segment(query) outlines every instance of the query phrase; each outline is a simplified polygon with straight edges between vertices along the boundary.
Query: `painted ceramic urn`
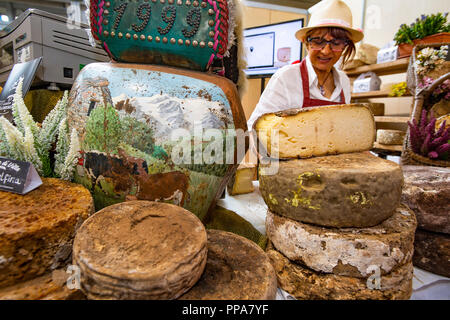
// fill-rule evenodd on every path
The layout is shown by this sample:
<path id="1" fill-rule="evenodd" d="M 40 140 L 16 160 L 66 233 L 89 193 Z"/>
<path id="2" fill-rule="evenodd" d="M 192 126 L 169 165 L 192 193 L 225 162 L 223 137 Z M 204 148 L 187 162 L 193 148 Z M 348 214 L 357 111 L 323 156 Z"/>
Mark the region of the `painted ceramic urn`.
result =
<path id="1" fill-rule="evenodd" d="M 163 66 L 113 63 L 94 63 L 86 66 L 79 74 L 69 95 L 68 122 L 70 129 L 76 128 L 81 142 L 82 152 L 75 173 L 75 182 L 81 183 L 92 192 L 97 210 L 115 203 L 134 199 L 167 202 L 184 207 L 203 219 L 224 191 L 226 183 L 236 168 L 238 143 L 236 134 L 247 130 L 245 119 L 236 86 L 229 80 L 221 76 Z"/>

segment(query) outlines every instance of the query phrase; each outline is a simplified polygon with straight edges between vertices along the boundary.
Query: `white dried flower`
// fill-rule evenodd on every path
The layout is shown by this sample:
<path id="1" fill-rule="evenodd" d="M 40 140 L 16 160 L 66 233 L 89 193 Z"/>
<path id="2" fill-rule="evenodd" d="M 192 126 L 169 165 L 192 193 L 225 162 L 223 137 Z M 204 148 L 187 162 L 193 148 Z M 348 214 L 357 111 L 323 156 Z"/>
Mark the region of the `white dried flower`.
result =
<path id="1" fill-rule="evenodd" d="M 9 157 L 13 158 L 18 160 L 25 161 L 25 154 L 23 144 L 23 134 L 5 118 L 2 116 L 0 119 L 0 125 L 1 125 L 7 141 L 9 149 Z"/>
<path id="2" fill-rule="evenodd" d="M 69 150 L 68 128 L 67 125 L 66 118 L 65 118 L 61 120 L 61 121 L 58 128 L 58 136 L 56 148 L 55 161 L 55 172 L 57 176 L 61 176 L 61 169 L 63 168 L 65 160 Z"/>
<path id="3" fill-rule="evenodd" d="M 43 121 L 39 136 L 39 145 L 43 152 L 48 152 L 55 141 L 59 125 L 66 112 L 67 100 L 67 90 L 64 94 L 62 99 L 58 101 L 56 105 L 50 112 Z"/>
<path id="4" fill-rule="evenodd" d="M 25 161 L 31 162 L 34 166 L 39 174 L 42 174 L 42 162 L 39 157 L 35 148 L 34 142 L 34 138 L 30 128 L 29 127 L 25 127 L 25 132 L 24 141 L 23 141 Z"/>
<path id="5" fill-rule="evenodd" d="M 75 128 L 73 128 L 71 134 L 71 138 L 69 150 L 63 166 L 61 169 L 60 174 L 61 179 L 70 181 L 72 179 L 75 167 L 77 163 L 79 157 L 80 145 L 77 132 Z"/>

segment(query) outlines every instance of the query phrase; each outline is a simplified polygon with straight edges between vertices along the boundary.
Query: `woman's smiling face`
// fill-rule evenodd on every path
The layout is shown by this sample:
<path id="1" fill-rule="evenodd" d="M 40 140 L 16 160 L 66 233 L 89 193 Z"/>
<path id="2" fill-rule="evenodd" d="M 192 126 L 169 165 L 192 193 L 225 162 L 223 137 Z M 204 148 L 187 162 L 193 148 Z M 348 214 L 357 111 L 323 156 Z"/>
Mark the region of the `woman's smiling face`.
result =
<path id="1" fill-rule="evenodd" d="M 333 51 L 328 43 L 322 50 L 312 50 L 310 43 L 306 41 L 306 45 L 311 62 L 314 67 L 319 70 L 329 72 L 335 63 L 336 64 L 342 55 L 343 51 Z M 308 34 L 308 38 L 320 38 L 324 39 L 328 41 L 335 39 L 328 31 L 326 28 L 319 28 L 311 32 L 313 33 Z"/>

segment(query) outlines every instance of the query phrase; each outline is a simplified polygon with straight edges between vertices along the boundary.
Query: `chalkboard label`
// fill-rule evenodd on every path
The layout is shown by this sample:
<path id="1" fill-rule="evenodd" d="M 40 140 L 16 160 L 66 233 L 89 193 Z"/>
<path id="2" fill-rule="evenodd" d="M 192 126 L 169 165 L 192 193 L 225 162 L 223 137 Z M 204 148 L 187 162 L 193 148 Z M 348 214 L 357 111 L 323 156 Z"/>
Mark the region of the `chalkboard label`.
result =
<path id="1" fill-rule="evenodd" d="M 0 157 L 0 190 L 12 192 L 20 194 L 25 194 L 40 186 L 42 183 L 42 181 L 33 165 L 28 162 L 20 161 L 2 157 Z"/>

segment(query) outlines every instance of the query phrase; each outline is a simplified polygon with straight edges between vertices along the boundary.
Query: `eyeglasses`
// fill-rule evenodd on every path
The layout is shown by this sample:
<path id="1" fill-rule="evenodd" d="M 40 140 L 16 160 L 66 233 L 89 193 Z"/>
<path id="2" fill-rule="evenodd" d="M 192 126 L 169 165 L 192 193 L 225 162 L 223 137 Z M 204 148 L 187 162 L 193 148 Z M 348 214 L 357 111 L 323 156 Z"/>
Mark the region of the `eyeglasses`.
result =
<path id="1" fill-rule="evenodd" d="M 311 49 L 314 50 L 321 50 L 325 48 L 327 44 L 329 44 L 332 51 L 338 52 L 343 51 L 348 44 L 348 40 L 344 39 L 337 39 L 329 40 L 329 41 L 319 37 L 316 37 L 312 38 L 308 38 L 307 40 L 310 44 Z"/>

